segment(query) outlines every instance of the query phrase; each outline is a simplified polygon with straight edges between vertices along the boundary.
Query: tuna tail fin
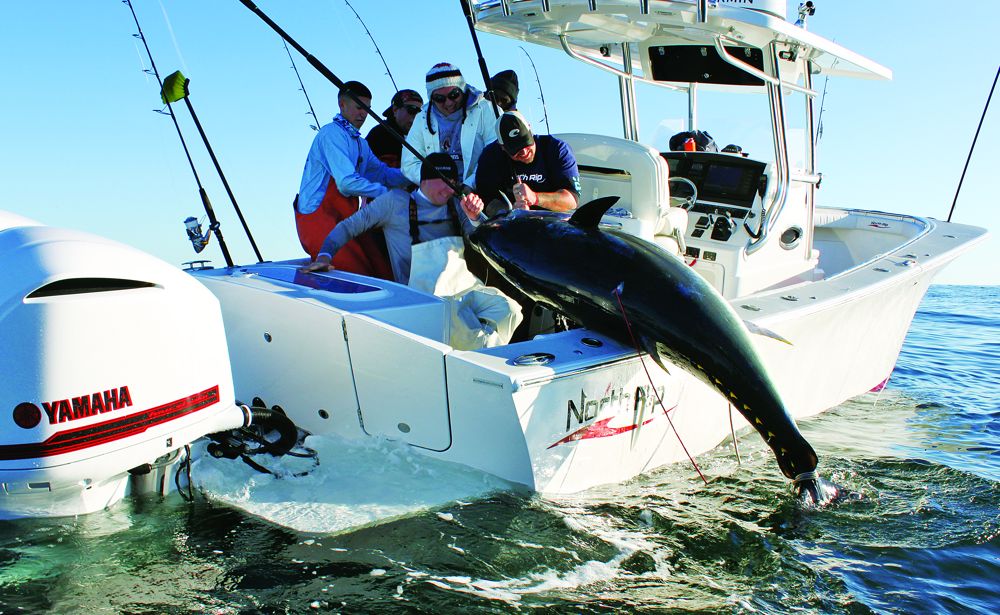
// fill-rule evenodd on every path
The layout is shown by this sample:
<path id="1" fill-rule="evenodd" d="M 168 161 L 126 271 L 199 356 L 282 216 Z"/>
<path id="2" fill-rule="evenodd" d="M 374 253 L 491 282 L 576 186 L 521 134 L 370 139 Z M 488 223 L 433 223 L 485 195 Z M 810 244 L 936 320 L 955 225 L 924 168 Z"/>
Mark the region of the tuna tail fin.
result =
<path id="1" fill-rule="evenodd" d="M 761 326 L 749 320 L 742 321 L 750 333 L 760 335 L 771 338 L 791 346 L 794 344 L 777 333 L 771 330 Z"/>
<path id="2" fill-rule="evenodd" d="M 793 483 L 796 489 L 800 501 L 807 507 L 821 507 L 840 499 L 844 494 L 844 490 L 837 485 L 820 477 L 815 471 L 814 471 L 801 474 L 795 478 Z"/>

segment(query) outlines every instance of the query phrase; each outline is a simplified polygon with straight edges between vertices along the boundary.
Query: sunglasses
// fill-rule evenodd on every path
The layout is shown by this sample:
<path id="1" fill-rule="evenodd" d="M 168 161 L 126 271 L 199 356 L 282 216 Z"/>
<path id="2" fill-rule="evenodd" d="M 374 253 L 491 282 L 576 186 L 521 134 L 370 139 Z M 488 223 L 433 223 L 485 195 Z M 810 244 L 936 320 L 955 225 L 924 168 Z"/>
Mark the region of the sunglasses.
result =
<path id="1" fill-rule="evenodd" d="M 419 106 L 411 105 L 404 105 L 403 107 L 409 115 L 414 116 L 419 113 L 421 109 Z"/>
<path id="2" fill-rule="evenodd" d="M 440 104 L 444 103 L 446 99 L 453 101 L 458 100 L 462 95 L 462 90 L 458 88 L 453 88 L 447 95 L 435 94 L 432 95 L 431 98 L 433 102 Z"/>

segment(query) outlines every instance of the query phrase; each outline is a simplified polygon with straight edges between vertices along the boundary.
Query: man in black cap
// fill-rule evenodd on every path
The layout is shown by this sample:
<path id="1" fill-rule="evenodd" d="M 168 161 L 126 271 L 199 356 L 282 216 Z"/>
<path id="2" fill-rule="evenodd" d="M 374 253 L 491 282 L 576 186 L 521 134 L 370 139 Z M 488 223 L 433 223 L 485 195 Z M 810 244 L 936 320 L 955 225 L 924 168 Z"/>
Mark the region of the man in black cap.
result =
<path id="1" fill-rule="evenodd" d="M 405 138 L 413 124 L 415 116 L 420 112 L 423 101 L 419 93 L 411 89 L 404 89 L 397 92 L 392 99 L 390 107 L 383 112 L 389 126 L 401 136 Z M 367 134 L 366 139 L 376 157 L 391 167 L 399 168 L 401 159 L 402 143 L 395 137 L 382 124 L 378 124 Z"/>
<path id="2" fill-rule="evenodd" d="M 305 272 L 328 271 L 337 252 L 353 238 L 373 228 L 381 228 L 384 232 L 394 277 L 397 282 L 440 295 L 450 302 L 449 342 L 453 347 L 468 350 L 507 343 L 522 319 L 519 305 L 495 289 L 483 286 L 453 254 L 461 255 L 462 237 L 474 229 L 466 214 L 458 213 L 453 185 L 459 182 L 458 168 L 450 155 L 438 152 L 427 155 L 421 166 L 419 189 L 411 194 L 400 188 L 387 192 L 338 224 L 325 240 L 316 259 L 301 270 Z M 478 202 L 476 195 L 466 195 L 462 201 Z M 468 209 L 473 205 L 463 205 L 462 209 Z"/>
<path id="3" fill-rule="evenodd" d="M 580 190 L 579 170 L 571 149 L 565 142 L 550 135 L 534 136 L 526 119 L 517 110 L 503 113 L 497 123 L 497 140 L 485 148 L 479 162 L 476 175 L 476 191 L 492 212 L 502 192 L 518 209 L 544 209 L 561 212 L 574 210 L 578 205 Z M 466 210 L 471 217 L 479 214 L 473 207 Z"/>
<path id="4" fill-rule="evenodd" d="M 304 267 L 303 271 L 326 271 L 333 268 L 332 262 L 340 250 L 354 238 L 373 228 L 380 228 L 384 233 L 394 280 L 403 284 L 409 283 L 412 245 L 443 237 L 460 236 L 473 230 L 473 225 L 466 214 L 460 214 L 452 198 L 455 194 L 453 187 L 442 176 L 454 184 L 458 181 L 457 166 L 448 154 L 434 153 L 427 156 L 422 164 L 419 189 L 411 193 L 399 188 L 385 193 L 339 223 L 327 236 L 313 262 Z"/>
<path id="5" fill-rule="evenodd" d="M 340 112 L 330 123 L 322 127 L 314 139 L 307 157 L 294 207 L 297 232 L 303 249 L 315 260 L 323 240 L 338 223 L 358 210 L 361 204 L 360 197 L 375 198 L 394 188 L 405 187 L 410 183 L 398 169 L 391 168 L 377 158 L 358 131 L 367 118 L 366 106 L 370 105 L 371 92 L 363 83 L 350 81 L 343 84 L 338 96 Z M 390 278 L 392 273 L 384 249 L 378 237 L 367 235 L 358 238 L 343 249 L 335 262 L 338 268 L 375 277 Z M 365 106 L 358 104 L 359 99 Z"/>
<path id="6" fill-rule="evenodd" d="M 512 70 L 505 70 L 498 73 L 491 78 L 489 91 L 486 94 L 486 98 L 494 101 L 503 112 L 515 110 L 519 91 L 517 74 Z"/>

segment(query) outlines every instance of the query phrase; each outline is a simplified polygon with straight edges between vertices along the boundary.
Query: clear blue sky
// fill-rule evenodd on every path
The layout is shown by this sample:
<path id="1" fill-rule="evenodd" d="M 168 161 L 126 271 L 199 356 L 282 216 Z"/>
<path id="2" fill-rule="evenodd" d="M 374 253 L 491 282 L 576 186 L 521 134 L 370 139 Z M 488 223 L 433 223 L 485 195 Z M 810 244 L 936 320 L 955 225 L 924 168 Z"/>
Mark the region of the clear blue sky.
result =
<path id="1" fill-rule="evenodd" d="M 141 71 L 148 65 L 127 6 L 116 0 L 17 2 L 3 0 L 0 24 L 3 94 L 0 98 L 0 207 L 51 224 L 90 231 L 136 246 L 175 264 L 195 257 L 181 229 L 187 215 L 204 216 L 194 182 L 170 119 L 151 110 L 161 108 L 156 82 Z M 946 11 L 933 1 L 819 0 L 809 29 L 893 69 L 893 82 L 830 80 L 826 99 L 819 169 L 825 176 L 820 203 L 946 218 L 999 59 L 993 39 L 998 21 L 992 10 L 974 3 L 967 12 Z M 136 0 L 134 5 L 162 76 L 180 68 L 191 81 L 192 102 L 266 260 L 300 256 L 290 207 L 313 134 L 305 102 L 280 39 L 236 0 Z M 376 38 L 398 85 L 423 91 L 424 73 L 435 62 L 449 61 L 460 66 L 471 84 L 483 86 L 459 0 L 354 0 L 354 5 Z M 394 89 L 363 28 L 342 0 L 258 0 L 258 5 L 342 79 L 362 79 L 375 93 L 374 108 L 383 109 Z M 938 283 L 1000 284 L 1000 253 L 997 176 L 1000 165 L 1000 101 L 993 100 L 962 190 L 954 220 L 989 227 L 994 236 L 939 275 Z M 620 135 L 616 79 L 569 59 L 559 51 L 529 47 L 546 97 L 552 132 L 592 132 Z M 236 261 L 251 262 L 252 252 L 185 108 L 174 106 Z M 545 131 L 535 78 L 519 44 L 483 34 L 480 39 L 491 72 L 513 67 L 521 77 L 521 105 L 540 131 Z M 683 96 L 640 85 L 638 89 L 642 141 L 664 148 L 667 128 L 682 120 Z M 294 58 L 322 123 L 336 114 L 335 89 L 300 58 Z M 703 126 L 722 142 L 739 142 L 740 128 L 720 115 Z M 215 242 L 204 254 L 223 264 Z"/>

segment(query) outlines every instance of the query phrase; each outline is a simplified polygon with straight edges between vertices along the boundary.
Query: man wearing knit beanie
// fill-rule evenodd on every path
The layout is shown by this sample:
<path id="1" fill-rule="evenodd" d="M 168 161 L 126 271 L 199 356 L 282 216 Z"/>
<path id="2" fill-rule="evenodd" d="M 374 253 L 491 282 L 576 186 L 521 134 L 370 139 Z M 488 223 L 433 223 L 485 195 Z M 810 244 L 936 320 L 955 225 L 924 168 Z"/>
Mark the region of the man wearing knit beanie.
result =
<path id="1" fill-rule="evenodd" d="M 464 91 L 466 83 L 460 70 L 450 63 L 438 63 L 429 70 L 426 76 L 426 84 L 428 97 L 432 96 L 436 90 L 443 88 L 449 88 L 453 87 Z"/>
<path id="2" fill-rule="evenodd" d="M 470 185 L 474 184 L 477 164 L 484 147 L 495 139 L 493 127 L 495 120 L 491 104 L 484 99 L 482 92 L 466 82 L 459 68 L 447 62 L 443 62 L 433 65 L 426 75 L 426 88 L 429 100 L 415 119 L 406 141 L 424 157 L 436 152 L 448 154 L 456 164 L 461 182 Z M 420 179 L 420 160 L 405 148 L 402 152 L 402 171 L 410 181 L 417 183 Z"/>

